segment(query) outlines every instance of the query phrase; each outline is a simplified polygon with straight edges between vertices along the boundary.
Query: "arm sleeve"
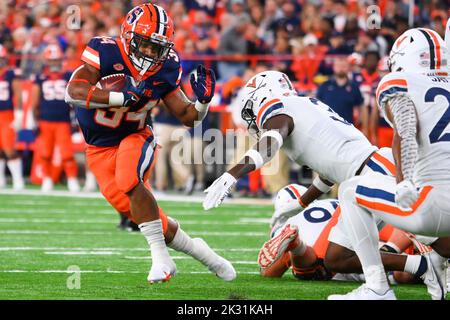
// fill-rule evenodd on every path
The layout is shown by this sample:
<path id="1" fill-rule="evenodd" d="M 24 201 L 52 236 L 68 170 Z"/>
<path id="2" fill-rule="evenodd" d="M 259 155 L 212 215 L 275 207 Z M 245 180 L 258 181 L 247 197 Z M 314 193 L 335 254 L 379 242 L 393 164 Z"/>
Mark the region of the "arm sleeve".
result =
<path id="1" fill-rule="evenodd" d="M 401 139 L 401 166 L 404 179 L 412 181 L 414 168 L 417 161 L 418 153 L 418 143 L 416 138 L 417 132 L 417 117 L 415 107 L 413 102 L 407 95 L 398 95 L 388 100 L 389 102 L 394 119 L 394 121 L 397 132 Z"/>

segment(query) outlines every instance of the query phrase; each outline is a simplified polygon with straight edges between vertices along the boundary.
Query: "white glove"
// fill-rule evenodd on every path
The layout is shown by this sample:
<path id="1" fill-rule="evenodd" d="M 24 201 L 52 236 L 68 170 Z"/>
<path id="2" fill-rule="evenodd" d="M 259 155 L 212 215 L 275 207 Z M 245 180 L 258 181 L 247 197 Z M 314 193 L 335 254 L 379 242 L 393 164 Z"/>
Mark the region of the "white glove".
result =
<path id="1" fill-rule="evenodd" d="M 208 210 L 214 207 L 217 207 L 221 204 L 225 197 L 229 194 L 230 190 L 237 181 L 234 177 L 227 172 L 226 172 L 213 182 L 212 185 L 207 188 L 204 192 L 207 194 L 203 202 L 203 209 Z"/>
<path id="2" fill-rule="evenodd" d="M 276 225 L 283 224 L 291 217 L 296 215 L 303 211 L 304 208 L 299 204 L 299 202 L 294 200 L 289 202 L 285 205 L 281 207 L 278 211 L 275 211 L 271 218 L 270 225 L 273 229 Z"/>
<path id="3" fill-rule="evenodd" d="M 419 196 L 419 193 L 418 193 L 416 188 L 413 183 L 409 180 L 403 180 L 403 181 L 398 184 L 397 183 L 395 194 L 395 201 L 397 206 L 404 211 L 408 211 L 412 210 L 411 207 L 412 204 L 415 203 Z"/>

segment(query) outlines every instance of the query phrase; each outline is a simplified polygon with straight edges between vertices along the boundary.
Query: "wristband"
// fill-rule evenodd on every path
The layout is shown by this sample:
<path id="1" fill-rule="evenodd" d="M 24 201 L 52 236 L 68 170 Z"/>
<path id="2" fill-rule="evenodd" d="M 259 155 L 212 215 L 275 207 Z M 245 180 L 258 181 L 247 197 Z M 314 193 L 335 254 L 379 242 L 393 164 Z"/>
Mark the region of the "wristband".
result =
<path id="1" fill-rule="evenodd" d="M 264 165 L 264 161 L 262 156 L 261 155 L 258 151 L 254 149 L 250 149 L 245 153 L 244 157 L 246 156 L 253 160 L 255 166 L 255 170 L 260 168 Z"/>
<path id="2" fill-rule="evenodd" d="M 280 133 L 276 130 L 269 130 L 265 132 L 261 135 L 260 140 L 264 137 L 269 137 L 274 138 L 278 143 L 280 149 L 283 144 L 283 138 Z"/>
<path id="3" fill-rule="evenodd" d="M 199 101 L 197 100 L 195 103 L 194 108 L 200 113 L 204 113 L 204 112 L 208 111 L 209 103 L 203 104 Z"/>
<path id="4" fill-rule="evenodd" d="M 109 94 L 109 106 L 123 106 L 124 102 L 124 94 L 121 92 L 117 92 L 111 91 Z"/>
<path id="5" fill-rule="evenodd" d="M 312 184 L 319 190 L 324 193 L 326 193 L 330 191 L 332 187 L 326 184 L 321 180 L 319 176 L 317 176 L 314 180 Z"/>

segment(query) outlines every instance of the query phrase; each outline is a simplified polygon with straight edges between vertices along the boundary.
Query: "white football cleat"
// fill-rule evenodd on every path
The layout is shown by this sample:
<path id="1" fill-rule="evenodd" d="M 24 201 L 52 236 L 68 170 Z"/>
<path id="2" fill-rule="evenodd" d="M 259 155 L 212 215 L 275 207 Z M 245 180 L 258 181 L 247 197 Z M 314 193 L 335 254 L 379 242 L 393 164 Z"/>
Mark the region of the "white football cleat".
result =
<path id="1" fill-rule="evenodd" d="M 78 182 L 78 179 L 72 177 L 67 179 L 67 184 L 69 192 L 73 193 L 77 193 L 80 192 L 80 186 Z"/>
<path id="2" fill-rule="evenodd" d="M 199 238 L 195 238 L 191 240 L 196 243 L 195 247 L 200 249 L 201 252 L 205 254 L 205 259 L 200 260 L 211 272 L 216 274 L 220 278 L 225 281 L 233 281 L 236 277 L 236 272 L 233 266 L 230 262 L 213 251 L 203 239 Z"/>
<path id="3" fill-rule="evenodd" d="M 53 182 L 51 178 L 46 177 L 46 178 L 43 179 L 41 189 L 42 192 L 50 192 L 53 188 Z"/>
<path id="4" fill-rule="evenodd" d="M 340 295 L 341 294 L 336 294 L 328 296 L 328 300 L 397 300 L 395 295 L 392 289 L 387 290 L 382 296 L 378 294 L 366 286 L 366 284 L 362 284 L 361 286 L 354 290 L 346 294 Z"/>
<path id="5" fill-rule="evenodd" d="M 148 276 L 147 280 L 150 284 L 169 281 L 176 273 L 176 266 L 172 259 L 172 258 L 169 257 L 169 259 L 164 259 L 165 261 L 152 262 L 152 266 Z"/>
<path id="6" fill-rule="evenodd" d="M 288 224 L 283 229 L 277 236 L 265 242 L 262 248 L 259 253 L 258 258 L 258 263 L 262 269 L 268 268 L 278 261 L 282 257 L 285 252 L 298 245 L 298 241 L 296 242 L 298 238 L 298 228 L 296 225 L 292 225 Z"/>
<path id="7" fill-rule="evenodd" d="M 446 259 L 442 257 L 434 251 L 425 253 L 421 255 L 426 258 L 428 267 L 427 270 L 421 277 L 427 287 L 427 291 L 431 296 L 433 300 L 445 300 L 446 295 L 447 291 L 447 281 L 446 276 L 447 268 Z"/>

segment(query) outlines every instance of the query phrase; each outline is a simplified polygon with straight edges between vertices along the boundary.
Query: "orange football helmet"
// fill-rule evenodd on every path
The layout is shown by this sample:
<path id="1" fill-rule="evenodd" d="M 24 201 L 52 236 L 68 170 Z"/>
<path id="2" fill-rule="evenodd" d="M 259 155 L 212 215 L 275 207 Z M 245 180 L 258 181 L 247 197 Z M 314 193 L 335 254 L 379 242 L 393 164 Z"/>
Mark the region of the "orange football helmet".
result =
<path id="1" fill-rule="evenodd" d="M 121 40 L 125 50 L 130 60 L 137 69 L 142 72 L 155 72 L 164 62 L 168 57 L 170 51 L 174 44 L 173 39 L 174 30 L 173 23 L 171 19 L 162 7 L 150 3 L 146 3 L 135 7 L 128 13 L 121 27 Z"/>
<path id="2" fill-rule="evenodd" d="M 59 45 L 54 44 L 50 44 L 44 49 L 43 53 L 43 57 L 45 62 L 45 66 L 48 67 L 49 71 L 54 72 L 58 72 L 62 70 L 62 67 L 64 55 Z"/>

